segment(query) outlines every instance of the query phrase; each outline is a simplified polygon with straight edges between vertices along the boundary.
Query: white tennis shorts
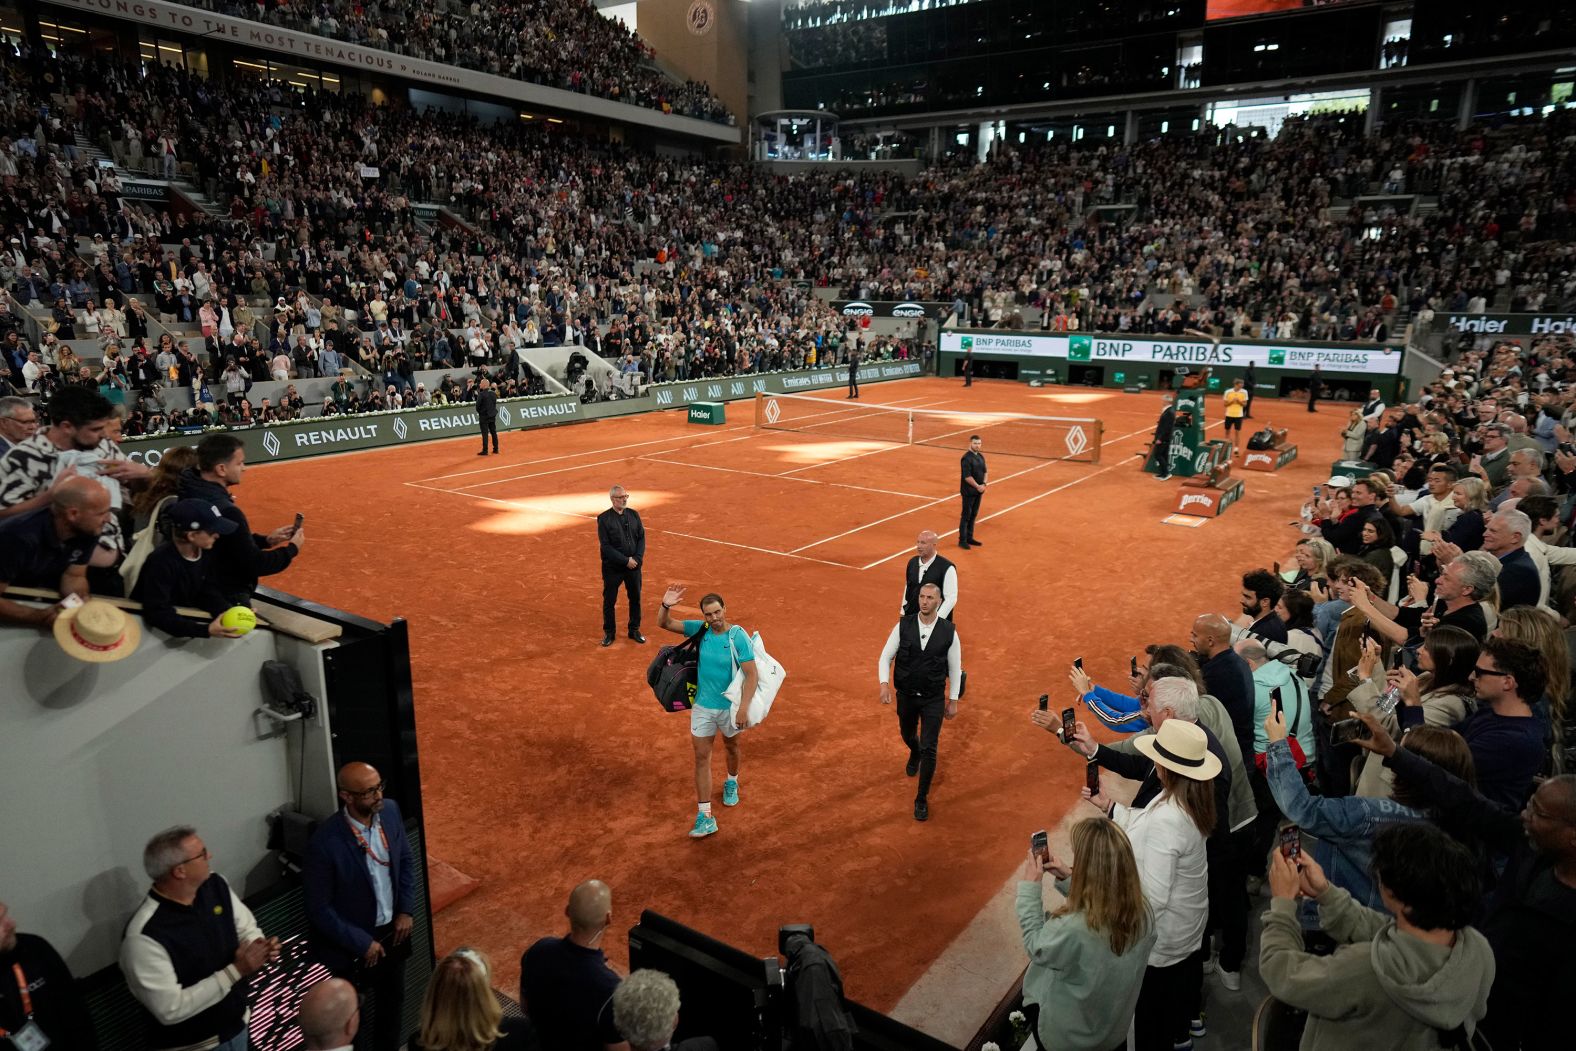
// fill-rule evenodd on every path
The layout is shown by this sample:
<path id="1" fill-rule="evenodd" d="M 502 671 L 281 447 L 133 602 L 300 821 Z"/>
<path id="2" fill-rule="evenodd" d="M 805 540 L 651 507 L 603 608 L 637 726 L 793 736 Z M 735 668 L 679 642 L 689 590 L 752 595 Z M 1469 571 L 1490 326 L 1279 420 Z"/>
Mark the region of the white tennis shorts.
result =
<path id="1" fill-rule="evenodd" d="M 711 739 L 719 730 L 726 737 L 732 737 L 742 732 L 734 726 L 731 708 L 716 709 L 698 706 L 691 708 L 691 730 L 692 736 Z"/>

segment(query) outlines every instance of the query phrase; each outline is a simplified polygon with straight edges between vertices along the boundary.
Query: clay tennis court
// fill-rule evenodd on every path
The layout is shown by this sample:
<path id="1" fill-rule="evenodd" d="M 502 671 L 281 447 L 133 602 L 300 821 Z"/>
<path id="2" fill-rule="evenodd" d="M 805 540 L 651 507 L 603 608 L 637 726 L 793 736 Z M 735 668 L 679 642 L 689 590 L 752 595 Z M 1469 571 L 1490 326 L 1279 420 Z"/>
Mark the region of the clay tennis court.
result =
<path id="1" fill-rule="evenodd" d="M 1053 826 L 1077 799 L 1084 763 L 1027 720 L 1039 692 L 1071 704 L 1065 669 L 1080 654 L 1098 683 L 1119 680 L 1132 653 L 1151 640 L 1184 641 L 1195 613 L 1236 610 L 1240 571 L 1287 558 L 1298 534 L 1287 525 L 1307 488 L 1325 479 L 1347 413 L 1334 405 L 1312 417 L 1298 403 L 1257 400 L 1254 420 L 1290 427 L 1302 457 L 1275 476 L 1248 471 L 1246 497 L 1200 529 L 1163 524 L 1176 490 L 1138 470 L 1161 395 L 926 379 L 866 385 L 863 401 L 959 413 L 989 411 L 1102 419 L 1105 447 L 1098 465 L 1002 454 L 990 427 L 982 427 L 991 474 L 976 533 L 986 547 L 957 550 L 958 451 L 817 433 L 756 430 L 750 402 L 729 403 L 726 427 L 691 426 L 682 410 L 504 434 L 501 457 L 477 458 L 474 438 L 269 466 L 252 472 L 237 494 L 260 530 L 306 513 L 307 549 L 275 586 L 371 617 L 410 621 L 429 850 L 481 884 L 435 918 L 439 952 L 470 943 L 493 956 L 499 988 L 515 990 L 519 954 L 534 938 L 563 931 L 563 900 L 574 882 L 596 876 L 614 887 L 615 930 L 606 947 L 622 963 L 625 932 L 643 907 L 657 910 L 760 955 L 772 952 L 780 923 L 809 920 L 840 962 L 850 995 L 889 1010 L 1019 867 L 1033 829 Z M 643 679 L 648 662 L 671 636 L 655 627 L 662 587 L 671 580 L 689 585 L 688 616 L 704 591 L 721 592 L 733 621 L 758 632 L 790 673 L 770 720 L 744 737 L 740 807 L 720 806 L 721 756 L 716 757 L 719 835 L 690 841 L 694 806 L 687 716 L 662 713 Z M 903 565 L 921 528 L 943 532 L 940 552 L 960 565 L 959 628 L 970 685 L 958 718 L 944 727 L 929 823 L 917 825 L 893 709 L 877 703 L 875 660 L 899 610 Z M 595 521 L 613 483 L 627 486 L 648 530 L 643 647 L 620 637 L 603 650 Z M 829 413 L 848 410 L 840 389 L 822 394 Z"/>

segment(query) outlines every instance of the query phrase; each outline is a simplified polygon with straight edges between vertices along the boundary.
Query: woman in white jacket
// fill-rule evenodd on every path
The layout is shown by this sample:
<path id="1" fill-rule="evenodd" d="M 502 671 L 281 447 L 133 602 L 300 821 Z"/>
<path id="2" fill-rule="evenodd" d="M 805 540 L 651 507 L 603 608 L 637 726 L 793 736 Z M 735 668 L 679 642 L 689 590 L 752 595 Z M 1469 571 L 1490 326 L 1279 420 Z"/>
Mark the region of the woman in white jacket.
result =
<path id="1" fill-rule="evenodd" d="M 1168 1051 L 1189 1039 L 1190 1010 L 1202 980 L 1203 951 L 1201 947 L 1208 914 L 1208 876 L 1205 840 L 1216 824 L 1213 780 L 1221 771 L 1221 762 L 1209 749 L 1205 732 L 1196 724 L 1168 718 L 1156 734 L 1138 737 L 1133 745 L 1154 762 L 1161 791 L 1140 809 L 1111 803 L 1103 795 L 1083 793 L 1126 831 L 1132 844 L 1143 890 L 1154 917 L 1157 938 L 1149 959 L 1135 1014 L 1136 1051 Z"/>

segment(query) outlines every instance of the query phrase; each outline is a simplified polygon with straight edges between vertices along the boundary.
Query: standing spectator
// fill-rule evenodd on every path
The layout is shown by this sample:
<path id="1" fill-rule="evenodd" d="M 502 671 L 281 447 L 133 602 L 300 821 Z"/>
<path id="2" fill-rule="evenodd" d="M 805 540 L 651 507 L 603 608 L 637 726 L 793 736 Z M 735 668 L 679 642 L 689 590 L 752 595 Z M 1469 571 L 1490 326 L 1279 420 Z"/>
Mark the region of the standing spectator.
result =
<path id="1" fill-rule="evenodd" d="M 247 1051 L 249 1045 L 246 979 L 280 957 L 279 939 L 264 937 L 250 911 L 221 876 L 211 870 L 212 856 L 193 827 L 177 826 L 152 837 L 143 853 L 143 866 L 154 885 L 127 926 L 119 957 L 129 991 L 151 1014 L 148 1044 L 152 1049 L 182 1049 L 202 1045 L 220 1051 Z"/>
<path id="2" fill-rule="evenodd" d="M 601 941 L 612 919 L 611 890 L 600 880 L 588 880 L 573 888 L 565 911 L 571 927 L 564 937 L 545 937 L 532 944 L 521 957 L 520 1002 L 545 1048 L 555 1051 L 629 1051 L 614 1022 L 611 1000 L 621 979 L 607 964 Z"/>
<path id="3" fill-rule="evenodd" d="M 372 1046 L 379 1049 L 401 1046 L 405 964 L 409 957 L 414 908 L 414 864 L 398 804 L 384 797 L 384 782 L 378 771 L 367 763 L 351 762 L 341 767 L 336 778 L 341 809 L 316 829 L 306 851 L 303 878 L 311 942 L 317 958 L 335 975 L 352 981 L 363 996 L 373 992 Z"/>
<path id="4" fill-rule="evenodd" d="M 114 406 L 96 392 L 70 386 L 56 393 L 49 406 L 50 427 L 14 444 L 0 459 L 0 520 L 36 510 L 50 503 L 50 485 L 76 473 L 70 465 L 79 454 L 95 452 L 104 440 L 115 413 Z M 95 466 L 108 480 L 132 482 L 146 477 L 147 468 L 127 460 L 102 460 Z M 118 526 L 111 526 L 111 535 L 119 538 Z"/>
<path id="5" fill-rule="evenodd" d="M 617 596 L 621 586 L 625 590 L 629 606 L 628 633 L 632 640 L 643 644 L 647 641 L 640 631 L 642 571 L 646 544 L 644 528 L 638 513 L 628 506 L 629 496 L 624 487 L 615 484 L 609 491 L 611 508 L 598 514 L 597 526 L 603 586 L 603 647 L 612 646 L 615 637 Z"/>
<path id="6" fill-rule="evenodd" d="M 1259 971 L 1274 998 L 1309 1013 L 1301 1044 L 1308 1051 L 1377 1047 L 1405 1051 L 1464 1046 L 1485 1014 L 1495 970 L 1492 948 L 1481 933 L 1469 926 L 1480 886 L 1472 854 L 1433 826 L 1419 824 L 1385 827 L 1374 838 L 1374 874 L 1389 915 L 1358 905 L 1347 892 L 1331 884 L 1318 864 L 1307 853 L 1294 860 L 1278 850 L 1271 854 L 1269 881 L 1274 900 L 1264 917 Z M 1339 946 L 1332 955 L 1306 953 L 1295 904 L 1299 894 L 1317 902 L 1321 927 Z"/>
<path id="7" fill-rule="evenodd" d="M 423 1001 L 417 1035 L 410 1042 L 410 1051 L 535 1051 L 536 1045 L 530 1022 L 523 1018 L 505 1018 L 492 991 L 490 965 L 485 955 L 475 949 L 461 947 L 440 961 L 429 979 Z"/>
<path id="8" fill-rule="evenodd" d="M 1525 549 L 1526 539 L 1532 535 L 1531 521 L 1518 510 L 1498 512 L 1488 519 L 1483 536 L 1483 549 L 1500 560 L 1501 567 L 1497 582 L 1500 594 L 1499 608 L 1503 610 L 1518 606 L 1538 606 L 1542 587 L 1536 563 Z"/>
<path id="9" fill-rule="evenodd" d="M 6 1032 L 15 1048 L 52 1046 L 93 1051 L 96 1039 L 87 1009 L 68 966 L 48 941 L 37 935 L 20 933 L 4 902 L 0 902 L 0 1032 Z"/>
<path id="10" fill-rule="evenodd" d="M 1241 605 L 1244 616 L 1252 620 L 1247 632 L 1260 639 L 1285 645 L 1288 641 L 1286 626 L 1276 611 L 1277 604 L 1284 590 L 1284 582 L 1275 574 L 1263 569 L 1258 569 L 1242 575 Z"/>
<path id="11" fill-rule="evenodd" d="M 1204 679 L 1206 692 L 1218 699 L 1231 717 L 1232 729 L 1243 757 L 1254 755 L 1252 722 L 1256 696 L 1251 667 L 1232 649 L 1230 624 L 1220 614 L 1207 614 L 1196 618 L 1191 629 L 1190 644 Z"/>
<path id="12" fill-rule="evenodd" d="M 665 593 L 659 615 L 659 627 L 689 637 L 704 633 L 700 642 L 694 707 L 691 711 L 691 741 L 695 759 L 694 774 L 698 803 L 697 815 L 689 836 L 700 839 L 718 831 L 711 807 L 711 756 L 716 735 L 721 734 L 725 745 L 727 777 L 724 784 L 723 805 L 736 806 L 740 798 L 739 780 L 740 758 L 737 736 L 745 729 L 748 703 L 757 690 L 758 676 L 749 635 L 742 628 L 729 622 L 722 596 L 710 592 L 698 604 L 704 620 L 672 621 L 668 612 L 682 598 L 685 588 L 671 584 Z M 739 710 L 735 716 L 724 693 L 737 669 L 742 675 Z"/>
<path id="13" fill-rule="evenodd" d="M 1212 780 L 1221 772 L 1222 763 L 1208 748 L 1207 735 L 1199 726 L 1176 719 L 1166 721 L 1154 736 L 1137 739 L 1136 748 L 1154 762 L 1162 793 L 1140 810 L 1116 804 L 1084 787 L 1082 794 L 1113 819 L 1130 837 L 1146 900 L 1152 911 L 1157 932 L 1140 993 L 1135 1021 L 1136 1051 L 1168 1051 L 1188 1038 L 1189 1013 L 1202 980 L 1203 950 L 1200 945 L 1207 925 L 1208 889 L 1205 841 L 1216 825 L 1216 795 Z"/>
<path id="14" fill-rule="evenodd" d="M 497 407 L 497 394 L 491 387 L 489 379 L 484 375 L 479 382 L 475 397 L 475 403 L 482 443 L 482 447 L 478 455 L 488 455 L 488 439 L 491 435 L 491 452 L 496 455 L 499 451 L 496 425 Z"/>
<path id="15" fill-rule="evenodd" d="M 1368 427 L 1359 408 L 1353 408 L 1350 413 L 1347 425 L 1340 434 L 1343 441 L 1342 458 L 1349 460 L 1357 460 L 1362 457 L 1368 434 Z"/>
<path id="16" fill-rule="evenodd" d="M 615 1025 L 625 1038 L 631 1051 L 720 1051 L 717 1041 L 708 1037 L 692 1037 L 676 1043 L 670 1042 L 678 1024 L 681 1001 L 677 984 L 666 973 L 651 969 L 642 969 L 634 972 L 620 983 L 613 995 L 613 1009 Z"/>
<path id="17" fill-rule="evenodd" d="M 246 468 L 244 444 L 231 434 L 208 434 L 197 446 L 197 466 L 182 472 L 178 492 L 180 499 L 196 498 L 217 507 L 222 515 L 236 525 L 236 531 L 220 538 L 213 550 L 216 558 L 215 581 L 229 604 L 250 605 L 259 578 L 279 573 L 286 569 L 304 546 L 304 531 L 287 524 L 265 536 L 251 533 L 246 515 L 230 496 L 230 489 L 241 484 Z"/>
<path id="18" fill-rule="evenodd" d="M 1072 826 L 1073 865 L 1030 853 L 1018 882 L 1016 912 L 1030 963 L 1023 979 L 1023 1000 L 1038 1048 L 1054 1047 L 1061 1051 L 1106 1051 L 1124 1044 L 1157 935 L 1128 837 L 1115 823 L 1098 819 L 1085 819 Z M 1052 874 L 1065 901 L 1054 913 L 1045 913 L 1041 881 L 1046 871 Z"/>
<path id="19" fill-rule="evenodd" d="M 905 774 L 919 777 L 913 813 L 916 821 L 928 821 L 928 793 L 937 763 L 937 749 L 943 720 L 955 718 L 961 689 L 961 643 L 951 623 L 938 615 L 942 589 L 933 582 L 920 586 L 917 614 L 903 617 L 891 631 L 878 661 L 878 676 L 881 704 L 889 704 L 895 691 L 901 736 L 909 751 Z"/>
<path id="20" fill-rule="evenodd" d="M 958 598 L 957 572 L 953 563 L 937 554 L 938 535 L 934 531 L 924 530 L 918 534 L 916 542 L 916 555 L 908 561 L 905 573 L 905 587 L 900 617 L 910 616 L 918 612 L 918 591 L 924 583 L 935 583 L 941 588 L 942 600 L 937 614 L 950 621 Z"/>
<path id="21" fill-rule="evenodd" d="M 354 986 L 341 978 L 327 978 L 316 983 L 305 994 L 299 1008 L 298 1023 L 304 1036 L 306 1051 L 352 1051 L 354 1039 L 359 1029 L 360 1007 Z"/>
<path id="22" fill-rule="evenodd" d="M 975 522 L 977 518 L 986 486 L 987 470 L 986 460 L 982 452 L 982 437 L 976 434 L 970 437 L 968 450 L 962 457 L 960 463 L 961 472 L 960 489 L 962 508 L 959 529 L 959 546 L 966 549 L 972 546 L 983 546 L 974 536 Z"/>
<path id="23" fill-rule="evenodd" d="M 1394 768 L 1396 777 L 1411 779 L 1440 811 L 1450 814 L 1454 825 L 1508 859 L 1479 925 L 1494 951 L 1496 970 L 1483 1028 L 1494 1048 L 1556 1049 L 1569 1043 L 1568 1025 L 1561 1012 L 1550 1008 L 1576 984 L 1576 778 L 1566 774 L 1544 781 L 1519 815 L 1485 799 L 1466 782 L 1409 748 L 1398 748 L 1395 739 L 1371 721 L 1372 737 L 1361 745 Z"/>
<path id="24" fill-rule="evenodd" d="M 52 489 L 50 506 L 0 522 L 0 596 L 11 586 L 57 589 L 61 596 L 74 595 L 85 600 L 89 594 L 87 568 L 97 549 L 103 525 L 111 515 L 110 498 L 104 488 L 85 478 L 66 478 Z M 63 609 L 59 603 L 44 607 L 25 606 L 0 597 L 0 622 L 50 628 Z"/>

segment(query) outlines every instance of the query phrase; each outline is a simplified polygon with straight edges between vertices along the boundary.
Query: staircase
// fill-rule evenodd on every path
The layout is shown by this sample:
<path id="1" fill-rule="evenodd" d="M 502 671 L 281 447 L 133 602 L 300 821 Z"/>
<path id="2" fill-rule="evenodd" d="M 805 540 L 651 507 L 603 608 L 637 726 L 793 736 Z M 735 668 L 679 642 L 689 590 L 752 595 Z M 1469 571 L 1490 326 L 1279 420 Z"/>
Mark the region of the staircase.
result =
<path id="1" fill-rule="evenodd" d="M 228 213 L 222 205 L 208 197 L 203 191 L 190 182 L 178 179 L 172 182 L 140 172 L 131 171 L 119 165 L 98 146 L 79 133 L 75 141 L 77 149 L 92 160 L 98 166 L 111 166 L 122 181 L 157 182 L 166 184 L 178 190 L 194 204 L 215 218 L 225 218 Z"/>

